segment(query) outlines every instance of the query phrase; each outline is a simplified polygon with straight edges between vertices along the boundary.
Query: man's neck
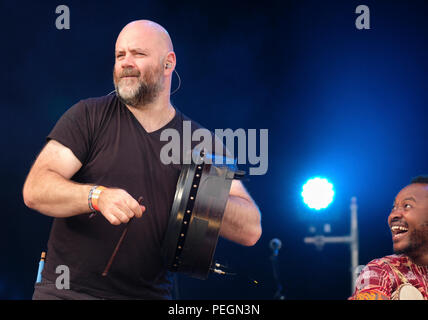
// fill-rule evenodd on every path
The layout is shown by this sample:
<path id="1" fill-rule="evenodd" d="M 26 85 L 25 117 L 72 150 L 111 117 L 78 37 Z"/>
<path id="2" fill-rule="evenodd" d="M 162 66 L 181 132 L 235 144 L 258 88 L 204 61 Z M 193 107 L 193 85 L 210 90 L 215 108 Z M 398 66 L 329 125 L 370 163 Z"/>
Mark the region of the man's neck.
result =
<path id="1" fill-rule="evenodd" d="M 133 107 L 126 105 L 127 108 L 133 113 L 136 118 L 146 131 L 150 133 L 159 129 L 164 126 L 174 118 L 175 114 L 175 108 L 171 104 L 169 100 L 170 99 L 162 101 L 159 99 L 152 103 L 142 106 Z"/>
<path id="2" fill-rule="evenodd" d="M 415 255 L 417 256 L 409 255 L 409 259 L 414 263 L 420 266 L 428 266 L 428 254 L 423 254 L 419 255 Z"/>

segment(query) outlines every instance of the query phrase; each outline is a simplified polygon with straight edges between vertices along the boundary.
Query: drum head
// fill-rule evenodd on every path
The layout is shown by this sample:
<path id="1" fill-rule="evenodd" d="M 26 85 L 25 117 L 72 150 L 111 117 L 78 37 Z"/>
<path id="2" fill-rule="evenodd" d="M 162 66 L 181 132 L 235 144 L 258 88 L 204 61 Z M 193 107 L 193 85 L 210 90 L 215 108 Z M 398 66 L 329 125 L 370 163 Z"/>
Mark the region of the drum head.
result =
<path id="1" fill-rule="evenodd" d="M 404 284 L 401 288 L 400 290 L 399 288 L 398 300 L 424 300 L 422 295 L 420 291 L 415 287 L 410 284 Z"/>

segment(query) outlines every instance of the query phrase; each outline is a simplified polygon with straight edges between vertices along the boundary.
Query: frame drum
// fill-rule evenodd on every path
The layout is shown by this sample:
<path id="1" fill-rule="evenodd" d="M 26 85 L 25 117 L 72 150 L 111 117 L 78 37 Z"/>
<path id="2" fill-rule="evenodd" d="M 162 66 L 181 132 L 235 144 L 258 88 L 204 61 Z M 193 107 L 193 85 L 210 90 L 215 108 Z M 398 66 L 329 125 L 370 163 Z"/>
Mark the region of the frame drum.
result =
<path id="1" fill-rule="evenodd" d="M 232 180 L 241 178 L 245 173 L 237 170 L 234 160 L 229 158 L 216 156 L 196 151 L 193 157 L 199 160 L 182 166 L 181 172 L 178 180 L 168 226 L 162 247 L 162 255 L 170 271 L 183 273 L 195 278 L 206 279 L 210 271 L 222 221 L 231 186 Z"/>

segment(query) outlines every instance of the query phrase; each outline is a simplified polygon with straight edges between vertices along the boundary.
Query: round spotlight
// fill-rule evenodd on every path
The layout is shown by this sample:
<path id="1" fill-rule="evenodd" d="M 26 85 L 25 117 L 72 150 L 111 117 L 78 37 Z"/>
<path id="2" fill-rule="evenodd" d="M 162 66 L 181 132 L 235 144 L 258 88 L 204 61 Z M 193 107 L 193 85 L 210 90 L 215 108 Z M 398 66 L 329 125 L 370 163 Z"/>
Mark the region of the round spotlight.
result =
<path id="1" fill-rule="evenodd" d="M 316 177 L 308 180 L 303 186 L 303 190 L 301 194 L 304 202 L 309 208 L 317 210 L 325 209 L 330 205 L 333 200 L 335 192 L 334 193 L 333 185 L 325 178 Z"/>

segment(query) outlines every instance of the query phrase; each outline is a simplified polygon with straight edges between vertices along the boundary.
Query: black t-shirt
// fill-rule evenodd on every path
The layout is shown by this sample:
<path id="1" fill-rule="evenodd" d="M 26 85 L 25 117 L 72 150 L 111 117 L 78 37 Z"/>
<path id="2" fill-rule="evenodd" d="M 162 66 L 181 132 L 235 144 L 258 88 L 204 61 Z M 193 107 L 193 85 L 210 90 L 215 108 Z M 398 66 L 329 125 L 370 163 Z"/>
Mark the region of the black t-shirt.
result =
<path id="1" fill-rule="evenodd" d="M 142 218 L 133 220 L 129 227 L 127 234 L 106 277 L 101 275 L 125 227 L 124 223 L 118 226 L 111 225 L 100 213 L 89 220 L 89 214 L 83 214 L 67 218 L 55 218 L 51 230 L 46 261 L 42 276 L 48 280 L 55 281 L 59 274 L 54 273 L 58 265 L 68 265 L 70 272 L 70 289 L 109 299 L 133 298 L 142 299 L 171 299 L 171 277 L 161 256 L 161 246 L 167 227 L 181 165 L 164 165 L 160 160 L 161 149 L 167 142 L 159 140 L 162 130 L 168 128 L 175 128 L 182 136 L 184 120 L 191 120 L 176 109 L 175 117 L 161 129 L 148 133 L 124 104 L 113 95 L 82 100 L 68 110 L 59 120 L 47 138 L 56 140 L 70 149 L 84 166 L 70 179 L 76 182 L 100 185 L 124 189 L 137 200 L 140 195 L 144 199 L 143 203 L 146 208 Z M 202 126 L 192 120 L 191 127 L 192 131 Z"/>

